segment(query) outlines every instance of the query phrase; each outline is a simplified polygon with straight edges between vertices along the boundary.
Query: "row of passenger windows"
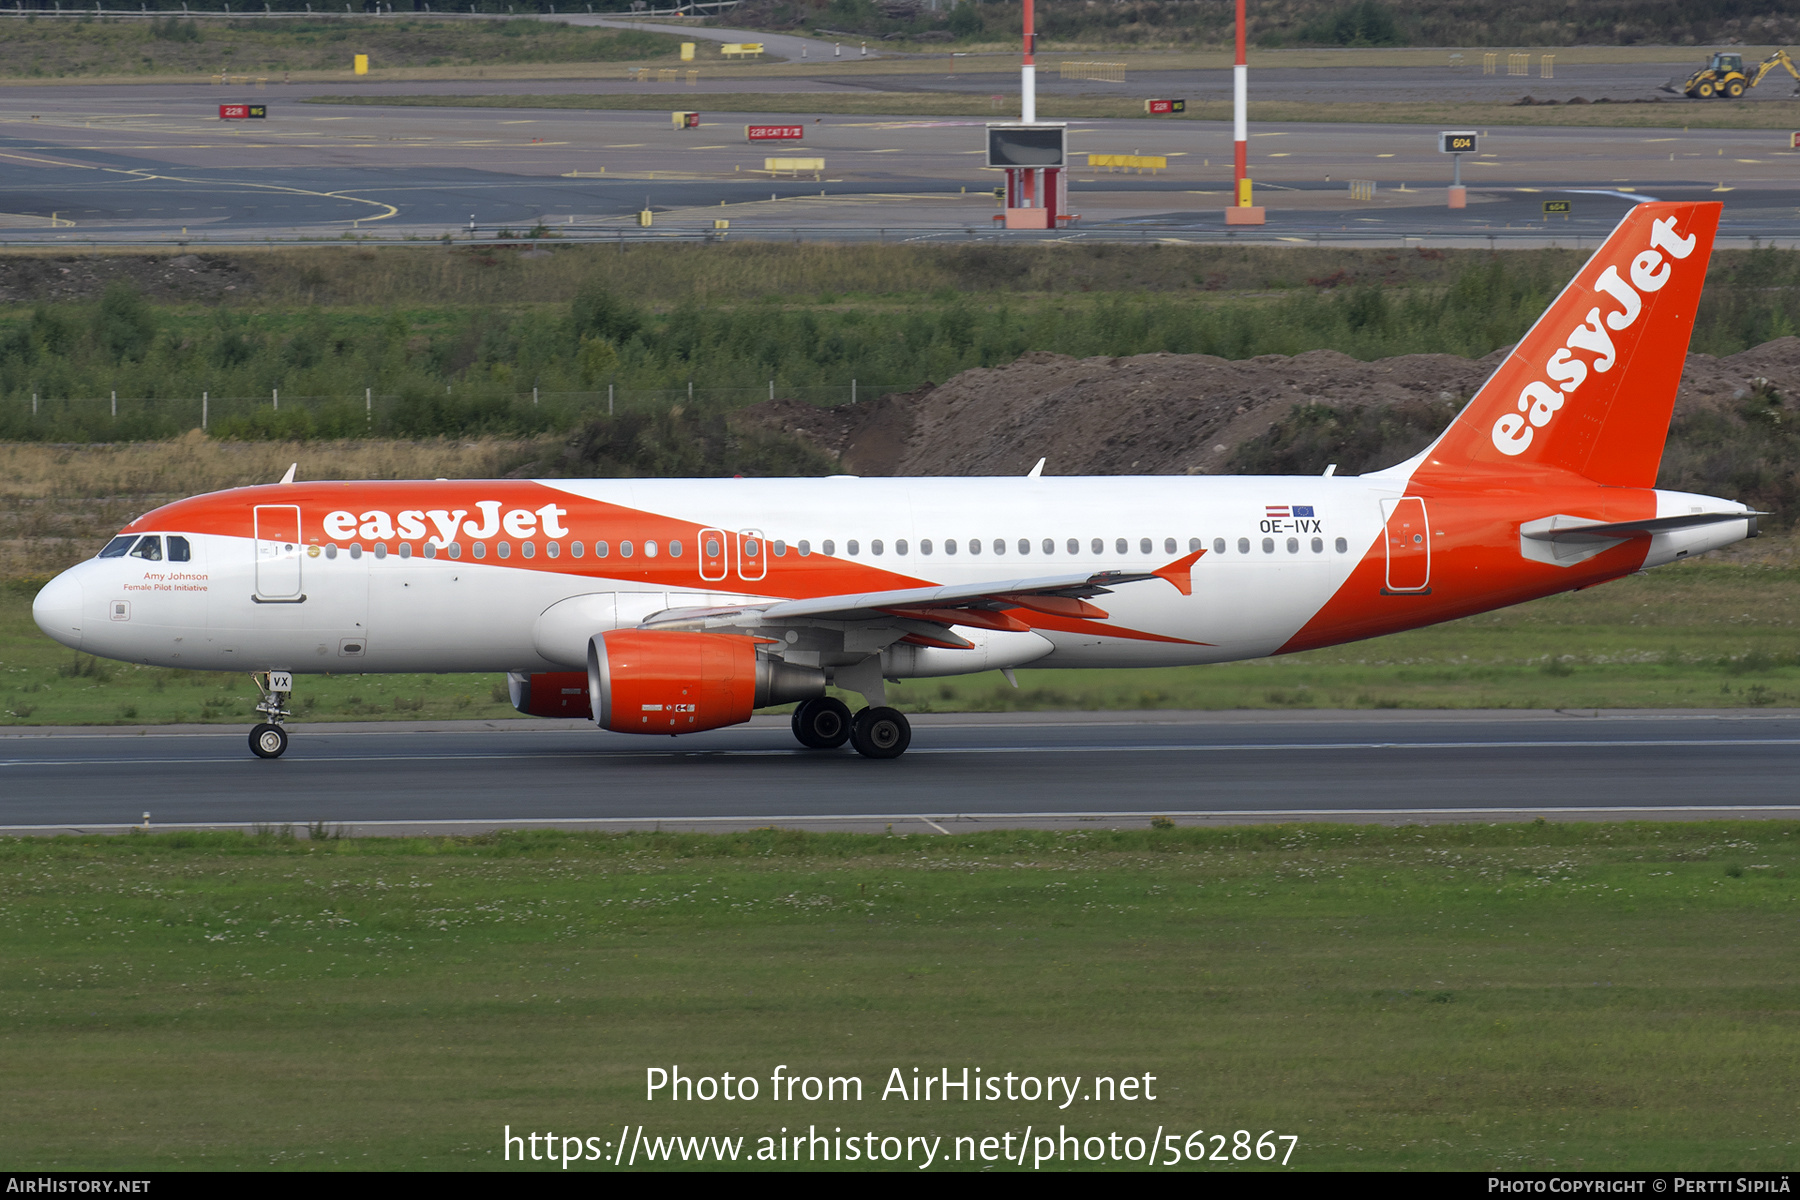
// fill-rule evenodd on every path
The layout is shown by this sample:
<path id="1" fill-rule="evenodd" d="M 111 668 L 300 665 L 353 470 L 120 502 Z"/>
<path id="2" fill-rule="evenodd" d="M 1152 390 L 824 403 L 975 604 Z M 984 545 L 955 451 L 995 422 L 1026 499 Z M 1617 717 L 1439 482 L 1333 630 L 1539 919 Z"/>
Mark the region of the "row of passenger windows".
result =
<path id="1" fill-rule="evenodd" d="M 630 559 L 640 554 L 640 546 L 629 539 L 616 544 L 618 557 Z M 188 553 L 185 539 L 170 537 L 172 559 L 186 562 Z M 610 557 L 616 548 L 607 540 L 593 542 L 593 555 L 598 558 Z M 656 540 L 645 540 L 641 545 L 642 556 L 654 559 L 664 552 Z M 745 539 L 741 551 L 746 558 L 755 558 L 761 550 L 756 539 Z M 706 558 L 717 559 L 722 552 L 717 540 L 708 538 L 703 548 Z M 513 553 L 511 542 L 494 542 L 494 554 L 501 559 L 509 559 Z M 680 539 L 666 542 L 667 556 L 680 559 L 685 551 Z M 535 542 L 520 542 L 519 555 L 529 560 L 538 554 Z M 958 539 L 945 539 L 941 544 L 942 553 L 951 557 L 959 553 Z M 1290 536 L 1284 540 L 1287 554 L 1301 553 L 1303 540 Z M 553 541 L 544 543 L 544 555 L 554 559 L 562 555 L 562 545 Z M 872 539 L 867 548 L 873 556 L 882 556 L 888 548 L 882 539 Z M 1145 556 L 1156 552 L 1152 538 L 1140 538 L 1136 550 Z M 583 558 L 587 552 L 584 542 L 570 542 L 567 553 L 574 558 Z M 1231 552 L 1226 538 L 1214 538 L 1210 549 L 1218 555 Z M 981 555 L 984 543 L 979 539 L 968 539 L 964 545 L 969 555 Z M 462 544 L 450 542 L 442 550 L 450 559 L 462 558 Z M 1106 553 L 1106 541 L 1095 537 L 1090 544 L 1090 554 L 1100 557 Z M 931 539 L 921 539 L 917 546 L 919 554 L 929 556 L 938 548 Z M 1113 542 L 1115 555 L 1130 554 L 1130 540 L 1121 537 Z M 469 551 L 475 559 L 487 558 L 487 543 L 473 542 Z M 1264 555 L 1277 552 L 1277 539 L 1263 537 L 1259 546 Z M 860 556 L 863 546 L 858 539 L 849 539 L 844 545 L 849 556 Z M 1252 540 L 1238 537 L 1235 548 L 1238 554 L 1252 554 Z M 1325 553 L 1325 539 L 1314 536 L 1307 547 L 1314 554 Z M 1008 541 L 996 538 L 990 543 L 995 556 L 1008 553 Z M 422 556 L 436 559 L 441 550 L 434 542 L 423 543 Z M 801 540 L 793 547 L 802 558 L 813 553 L 810 540 Z M 770 543 L 775 556 L 784 557 L 790 548 L 783 539 Z M 1029 555 L 1034 550 L 1031 540 L 1020 538 L 1016 544 L 1018 554 Z M 1041 540 L 1041 552 L 1050 556 L 1058 550 L 1054 538 Z M 909 540 L 899 539 L 892 544 L 895 555 L 909 554 Z M 131 539 L 117 539 L 103 551 L 101 557 L 119 557 L 125 550 L 114 551 L 114 545 Z M 326 559 L 337 559 L 341 549 L 334 542 L 322 548 Z M 819 549 L 828 556 L 838 553 L 834 539 L 825 539 Z M 1066 553 L 1079 556 L 1082 543 L 1072 538 L 1066 541 Z M 1164 538 L 1162 554 L 1176 554 L 1176 538 Z M 348 546 L 349 557 L 359 559 L 365 551 L 359 542 Z M 410 543 L 399 543 L 398 556 L 409 559 L 414 553 Z M 386 543 L 376 543 L 371 550 L 377 559 L 389 554 Z M 1189 538 L 1188 553 L 1203 549 L 1202 538 Z M 1335 538 L 1334 550 L 1340 554 L 1348 552 L 1347 540 Z M 180 542 L 180 557 L 175 559 L 173 545 Z"/>
<path id="2" fill-rule="evenodd" d="M 184 562 L 192 560 L 189 539 L 176 535 L 122 535 L 111 540 L 99 554 L 100 558 L 132 557 L 163 562 L 166 553 L 167 561 Z M 664 551 L 672 558 L 682 558 L 685 548 L 681 540 L 635 542 L 628 539 L 617 543 L 616 552 L 620 558 L 658 558 Z M 983 554 L 984 540 L 971 538 L 962 543 L 952 538 L 935 545 L 932 539 L 921 539 L 916 546 L 921 555 L 930 556 L 940 549 L 945 556 L 956 556 L 963 547 L 970 556 Z M 593 542 L 594 557 L 609 558 L 616 548 L 607 540 Z M 741 553 L 748 558 L 756 558 L 761 550 L 757 539 L 744 539 Z M 717 559 L 723 551 L 716 539 L 708 538 L 702 550 L 707 558 Z M 518 555 L 529 560 L 538 554 L 535 542 L 519 542 Z M 888 547 L 882 539 L 871 539 L 866 546 L 871 555 L 884 556 Z M 1157 549 L 1151 537 L 1137 540 L 1137 553 L 1150 556 Z M 1116 538 L 1113 543 L 1113 553 L 1126 556 L 1132 549 L 1129 538 Z M 494 554 L 502 560 L 513 555 L 511 542 L 494 542 Z M 1088 545 L 1092 556 L 1106 554 L 1107 541 L 1094 537 Z M 574 558 L 583 558 L 588 550 L 584 542 L 570 542 L 567 553 Z M 844 543 L 848 556 L 860 557 L 864 545 L 856 538 Z M 551 541 L 544 543 L 544 555 L 553 559 L 562 556 L 561 544 Z M 990 542 L 993 555 L 1006 555 L 1010 543 L 997 537 Z M 1287 537 L 1284 548 L 1292 555 L 1302 552 L 1301 538 Z M 1046 556 L 1057 553 L 1057 541 L 1045 537 L 1038 546 Z M 1028 555 L 1034 551 L 1031 539 L 1019 538 L 1016 543 L 1017 554 Z M 1264 536 L 1259 547 L 1264 554 L 1276 554 L 1277 540 Z M 452 560 L 461 558 L 462 544 L 451 542 L 442 549 Z M 895 555 L 908 556 L 910 548 L 907 538 L 892 542 Z M 1162 538 L 1161 552 L 1172 555 L 1178 551 L 1176 538 Z M 1217 555 L 1230 552 L 1226 538 L 1214 538 L 1211 548 Z M 474 542 L 470 552 L 475 559 L 487 558 L 487 543 Z M 1237 538 L 1235 547 L 1238 554 L 1252 553 L 1251 538 Z M 1064 544 L 1067 555 L 1080 555 L 1082 543 L 1072 537 Z M 820 543 L 820 551 L 828 556 L 837 554 L 836 541 L 827 538 Z M 785 557 L 790 547 L 784 540 L 771 542 L 774 556 Z M 793 547 L 802 558 L 812 553 L 812 542 L 803 539 Z M 440 547 L 426 541 L 421 552 L 425 558 L 438 558 Z M 1313 554 L 1324 553 L 1324 539 L 1312 536 L 1308 547 Z M 322 548 L 326 559 L 337 559 L 341 549 L 333 542 Z M 371 550 L 376 558 L 385 558 L 389 552 L 386 543 L 376 543 Z M 359 560 L 365 551 L 359 542 L 348 546 L 349 557 Z M 398 543 L 399 558 L 413 557 L 412 544 Z M 1202 549 L 1202 538 L 1188 538 L 1188 553 Z M 1335 538 L 1335 552 L 1347 553 L 1346 538 Z"/>
<path id="3" fill-rule="evenodd" d="M 120 535 L 111 540 L 99 553 L 98 558 L 116 558 L 129 556 L 150 561 L 165 561 L 165 537 L 161 535 Z M 187 538 L 177 535 L 167 535 L 166 540 L 166 561 L 177 562 L 191 562 L 191 548 Z"/>
<path id="4" fill-rule="evenodd" d="M 665 552 L 665 547 L 655 540 L 644 541 L 640 546 L 631 540 L 618 542 L 617 553 L 621 558 L 633 558 L 640 553 L 647 558 L 656 558 Z M 453 559 L 461 559 L 463 552 L 462 543 L 451 542 L 442 547 L 432 541 L 421 544 L 424 558 L 435 559 L 442 553 Z M 612 543 L 602 540 L 593 544 L 593 554 L 600 558 L 610 557 L 614 551 Z M 527 541 L 518 544 L 518 554 L 525 559 L 535 558 L 538 552 L 536 543 Z M 512 544 L 506 541 L 494 542 L 494 553 L 498 558 L 509 559 L 513 554 Z M 668 557 L 681 558 L 685 552 L 681 540 L 671 540 L 665 544 Z M 549 541 L 544 544 L 543 551 L 546 557 L 554 559 L 562 556 L 563 548 L 559 542 Z M 474 541 L 469 548 L 473 558 L 486 559 L 488 552 L 488 543 Z M 584 542 L 570 542 L 567 553 L 574 558 L 583 558 L 588 551 Z M 340 549 L 334 542 L 323 546 L 324 556 L 330 560 L 339 557 Z M 371 551 L 376 558 L 386 558 L 389 552 L 386 543 L 375 543 Z M 351 543 L 346 549 L 352 559 L 361 558 L 364 552 L 361 543 Z M 398 543 L 398 557 L 411 558 L 414 552 L 411 543 Z M 758 551 L 753 542 L 746 544 L 745 554 L 754 558 Z M 715 549 L 708 552 L 715 555 L 719 552 Z"/>
<path id="5" fill-rule="evenodd" d="M 1020 556 L 1034 553 L 1034 542 L 1027 538 L 1019 538 L 1014 544 L 1003 538 L 993 538 L 990 544 L 976 537 L 959 543 L 958 539 L 945 539 L 935 545 L 932 539 L 920 539 L 917 545 L 918 554 L 929 556 L 940 550 L 946 556 L 956 556 L 961 548 L 970 556 L 983 554 L 985 545 L 996 555 L 1007 555 L 1010 545 Z M 1143 556 L 1157 553 L 1157 541 L 1144 536 L 1136 540 L 1135 551 Z M 1121 537 L 1112 541 L 1112 553 L 1121 557 L 1133 552 L 1133 540 Z M 1108 553 L 1106 538 L 1092 538 L 1088 545 L 1088 553 L 1096 558 Z M 1044 556 L 1058 553 L 1057 539 L 1044 538 L 1035 546 Z M 1178 540 L 1172 536 L 1161 539 L 1160 552 L 1165 555 L 1178 554 Z M 1063 545 L 1064 552 L 1077 557 L 1083 552 L 1080 539 L 1070 538 Z M 882 539 L 872 539 L 866 547 L 873 556 L 883 556 L 888 547 Z M 860 556 L 864 547 L 858 539 L 850 539 L 844 544 L 847 555 Z M 908 539 L 896 539 L 891 546 L 895 554 L 903 556 L 910 552 Z M 1210 549 L 1217 554 L 1229 553 L 1228 541 L 1223 538 L 1214 538 Z M 1251 538 L 1238 538 L 1236 544 L 1237 553 L 1252 553 Z M 1203 538 L 1192 537 L 1187 540 L 1187 553 L 1203 550 Z M 1276 539 L 1264 537 L 1260 542 L 1263 553 L 1276 553 Z M 1324 553 L 1325 546 L 1323 538 L 1312 537 L 1309 546 L 1313 553 Z M 819 545 L 825 555 L 836 555 L 836 541 L 827 539 Z M 1300 553 L 1300 538 L 1286 538 L 1287 552 Z M 810 541 L 802 540 L 797 543 L 798 554 L 805 556 L 812 552 Z M 774 554 L 781 557 L 788 550 L 785 542 L 778 540 L 773 543 Z M 1346 554 L 1348 548 L 1346 538 L 1336 538 L 1335 551 Z"/>

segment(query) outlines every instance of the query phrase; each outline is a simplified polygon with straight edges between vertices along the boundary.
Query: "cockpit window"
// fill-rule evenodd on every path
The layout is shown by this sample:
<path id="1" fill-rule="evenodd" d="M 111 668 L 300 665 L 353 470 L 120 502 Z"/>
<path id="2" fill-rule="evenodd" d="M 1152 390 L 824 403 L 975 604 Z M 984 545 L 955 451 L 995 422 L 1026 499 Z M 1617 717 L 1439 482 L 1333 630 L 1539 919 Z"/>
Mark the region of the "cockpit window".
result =
<path id="1" fill-rule="evenodd" d="M 122 535 L 114 538 L 100 551 L 97 557 L 102 558 L 123 557 L 136 539 L 136 535 Z"/>
<path id="2" fill-rule="evenodd" d="M 152 561 L 162 561 L 163 557 L 161 536 L 156 535 L 145 535 L 131 551 L 130 556 Z"/>
<path id="3" fill-rule="evenodd" d="M 168 560 L 172 562 L 187 562 L 191 560 L 191 553 L 189 541 L 183 536 L 170 535 L 167 539 L 167 550 Z"/>

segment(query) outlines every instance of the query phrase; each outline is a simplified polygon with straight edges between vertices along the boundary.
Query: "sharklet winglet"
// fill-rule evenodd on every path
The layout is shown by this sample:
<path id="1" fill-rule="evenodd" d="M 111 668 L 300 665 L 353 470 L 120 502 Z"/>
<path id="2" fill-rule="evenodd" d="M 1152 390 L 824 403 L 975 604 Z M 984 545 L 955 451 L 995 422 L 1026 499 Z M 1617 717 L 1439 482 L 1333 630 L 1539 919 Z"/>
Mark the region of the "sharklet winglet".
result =
<path id="1" fill-rule="evenodd" d="M 1207 552 L 1203 549 L 1191 553 L 1164 566 L 1155 570 L 1152 574 L 1169 582 L 1184 596 L 1192 595 L 1191 568 Z"/>

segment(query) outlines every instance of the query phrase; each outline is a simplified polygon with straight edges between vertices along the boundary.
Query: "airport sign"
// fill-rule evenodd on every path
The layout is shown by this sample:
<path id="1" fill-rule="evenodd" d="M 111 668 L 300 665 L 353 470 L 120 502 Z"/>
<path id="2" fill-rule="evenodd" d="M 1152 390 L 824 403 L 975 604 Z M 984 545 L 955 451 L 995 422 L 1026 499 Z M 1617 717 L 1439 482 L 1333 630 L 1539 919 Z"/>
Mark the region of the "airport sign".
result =
<path id="1" fill-rule="evenodd" d="M 1062 168 L 1066 159 L 1066 126 L 1061 124 L 1000 123 L 987 125 L 987 166 L 1005 168 Z"/>
<path id="2" fill-rule="evenodd" d="M 1444 131 L 1439 134 L 1439 152 L 1451 154 L 1473 153 L 1477 151 L 1478 135 L 1477 131 Z"/>

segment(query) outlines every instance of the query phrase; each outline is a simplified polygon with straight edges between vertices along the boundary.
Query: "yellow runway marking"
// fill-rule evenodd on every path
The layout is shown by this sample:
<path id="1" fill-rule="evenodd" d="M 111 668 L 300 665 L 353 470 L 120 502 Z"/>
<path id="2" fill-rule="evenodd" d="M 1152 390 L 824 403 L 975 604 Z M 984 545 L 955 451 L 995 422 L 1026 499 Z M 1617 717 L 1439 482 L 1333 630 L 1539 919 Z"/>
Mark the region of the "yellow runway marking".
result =
<path id="1" fill-rule="evenodd" d="M 0 152 L 0 158 L 13 159 L 24 162 L 46 165 L 70 167 L 80 169 L 101 169 L 95 165 L 66 162 L 62 162 L 52 159 L 39 158 L 22 154 Z"/>

